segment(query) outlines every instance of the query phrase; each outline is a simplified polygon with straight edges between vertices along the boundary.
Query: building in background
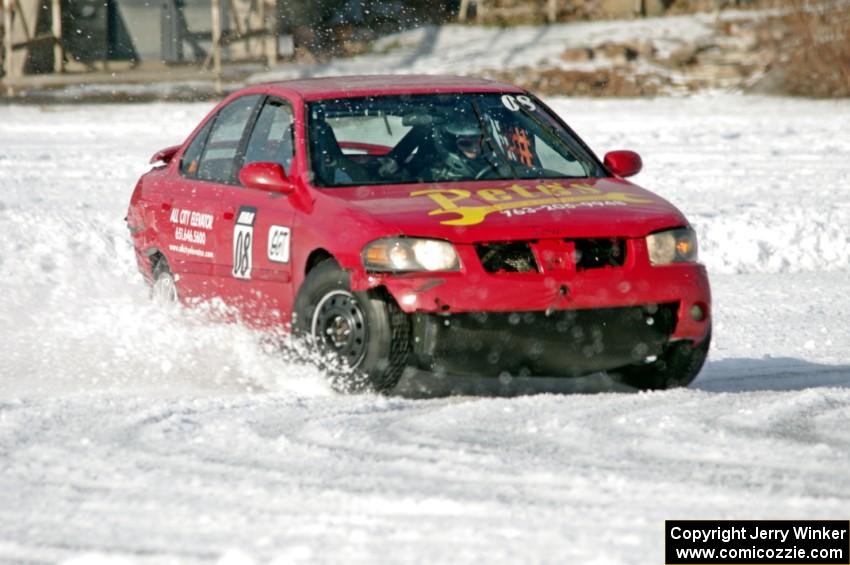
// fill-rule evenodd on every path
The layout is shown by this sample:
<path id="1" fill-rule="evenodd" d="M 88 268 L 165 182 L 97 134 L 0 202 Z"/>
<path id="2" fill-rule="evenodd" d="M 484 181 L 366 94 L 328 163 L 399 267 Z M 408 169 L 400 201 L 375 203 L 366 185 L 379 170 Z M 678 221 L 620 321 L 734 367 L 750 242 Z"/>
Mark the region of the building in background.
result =
<path id="1" fill-rule="evenodd" d="M 215 63 L 214 44 L 219 46 L 221 59 L 228 61 L 261 60 L 272 64 L 279 55 L 289 56 L 298 53 L 311 57 L 360 51 L 376 36 L 423 24 L 445 21 L 457 13 L 458 1 L 345 0 L 0 0 L 3 6 L 2 28 L 12 29 L 11 35 L 3 32 L 3 57 L 12 61 L 2 67 L 7 75 L 18 76 L 25 74 L 109 68 L 110 63 L 122 62 L 126 65 L 157 63 L 173 64 L 188 63 L 212 67 Z"/>

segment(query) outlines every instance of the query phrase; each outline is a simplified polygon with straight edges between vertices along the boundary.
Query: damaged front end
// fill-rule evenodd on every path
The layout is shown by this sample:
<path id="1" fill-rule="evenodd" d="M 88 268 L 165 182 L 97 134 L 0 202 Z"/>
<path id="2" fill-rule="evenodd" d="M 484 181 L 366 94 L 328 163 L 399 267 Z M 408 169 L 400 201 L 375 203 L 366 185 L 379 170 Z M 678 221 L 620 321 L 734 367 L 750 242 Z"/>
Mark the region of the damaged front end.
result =
<path id="1" fill-rule="evenodd" d="M 546 376 L 573 377 L 627 367 L 652 365 L 675 344 L 694 348 L 705 342 L 710 334 L 710 291 L 704 267 L 696 262 L 673 263 L 661 266 L 653 264 L 645 238 L 616 237 L 612 238 L 567 238 L 455 244 L 458 268 L 449 272 L 367 273 L 362 280 L 353 279 L 355 286 L 385 288 L 409 319 L 413 337 L 411 364 L 438 374 L 489 376 Z"/>
<path id="2" fill-rule="evenodd" d="M 490 376 L 555 376 L 572 377 L 650 361 L 662 353 L 675 328 L 677 303 L 631 307 L 578 310 L 531 311 L 506 313 L 492 312 L 463 313 L 450 315 L 417 313 L 411 316 L 414 340 L 413 356 L 418 367 L 439 374 Z"/>

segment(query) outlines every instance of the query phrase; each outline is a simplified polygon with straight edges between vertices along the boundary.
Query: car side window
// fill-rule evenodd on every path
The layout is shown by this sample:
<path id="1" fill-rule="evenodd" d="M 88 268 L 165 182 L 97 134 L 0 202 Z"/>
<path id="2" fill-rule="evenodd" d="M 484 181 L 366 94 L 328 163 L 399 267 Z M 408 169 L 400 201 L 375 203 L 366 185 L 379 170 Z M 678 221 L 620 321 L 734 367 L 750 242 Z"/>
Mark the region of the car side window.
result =
<path id="1" fill-rule="evenodd" d="M 194 138 L 183 155 L 180 166 L 180 171 L 184 176 L 195 177 L 197 173 L 200 157 L 210 130 L 215 119 L 214 118 L 209 120 Z"/>
<path id="2" fill-rule="evenodd" d="M 564 149 L 559 151 L 548 144 L 541 138 L 535 135 L 534 138 L 538 157 L 541 164 L 544 169 L 569 177 L 574 176 L 580 177 L 587 176 L 587 172 L 577 160 Z"/>
<path id="3" fill-rule="evenodd" d="M 272 162 L 280 164 L 288 175 L 294 154 L 293 121 L 293 115 L 292 108 L 286 103 L 280 100 L 270 99 L 264 106 L 259 115 L 251 135 L 246 151 L 244 164 L 259 162 Z"/>
<path id="4" fill-rule="evenodd" d="M 252 95 L 236 99 L 220 111 L 213 124 L 198 165 L 197 178 L 214 182 L 230 184 L 234 182 L 236 162 L 239 158 L 238 152 L 247 125 L 253 114 L 261 95 Z"/>

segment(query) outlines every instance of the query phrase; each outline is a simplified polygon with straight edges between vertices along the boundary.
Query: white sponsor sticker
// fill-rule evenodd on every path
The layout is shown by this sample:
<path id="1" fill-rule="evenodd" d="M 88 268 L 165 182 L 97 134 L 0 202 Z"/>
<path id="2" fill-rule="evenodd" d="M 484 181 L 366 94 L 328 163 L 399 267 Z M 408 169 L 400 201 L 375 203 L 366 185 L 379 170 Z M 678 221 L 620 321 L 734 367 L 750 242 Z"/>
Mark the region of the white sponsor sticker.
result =
<path id="1" fill-rule="evenodd" d="M 252 267 L 253 231 L 253 226 L 256 216 L 256 208 L 244 206 L 240 208 L 234 228 L 233 239 L 233 263 L 232 274 L 235 278 L 244 279 L 250 279 Z"/>
<path id="2" fill-rule="evenodd" d="M 267 255 L 270 261 L 282 263 L 288 263 L 290 256 L 290 236 L 291 232 L 289 227 L 272 225 L 269 230 L 268 236 Z"/>

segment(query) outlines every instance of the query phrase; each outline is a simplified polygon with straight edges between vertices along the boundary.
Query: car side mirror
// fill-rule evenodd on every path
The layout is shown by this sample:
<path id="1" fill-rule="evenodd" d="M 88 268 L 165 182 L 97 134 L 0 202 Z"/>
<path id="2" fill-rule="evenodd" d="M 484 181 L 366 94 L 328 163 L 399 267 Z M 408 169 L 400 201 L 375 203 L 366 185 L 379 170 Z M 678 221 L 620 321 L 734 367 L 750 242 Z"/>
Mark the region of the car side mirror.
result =
<path id="1" fill-rule="evenodd" d="M 283 194 L 291 194 L 295 189 L 294 184 L 288 179 L 282 166 L 278 163 L 266 162 L 256 162 L 248 164 L 241 168 L 239 175 L 240 182 L 246 187 L 271 192 L 275 192 Z"/>
<path id="2" fill-rule="evenodd" d="M 638 174 L 642 168 L 642 160 L 637 152 L 626 150 L 609 151 L 604 157 L 604 166 L 614 174 L 620 177 L 629 177 Z"/>
<path id="3" fill-rule="evenodd" d="M 164 164 L 168 164 L 173 158 L 176 154 L 182 147 L 179 145 L 175 145 L 161 150 L 154 154 L 148 163 L 153 164 L 160 162 Z"/>

